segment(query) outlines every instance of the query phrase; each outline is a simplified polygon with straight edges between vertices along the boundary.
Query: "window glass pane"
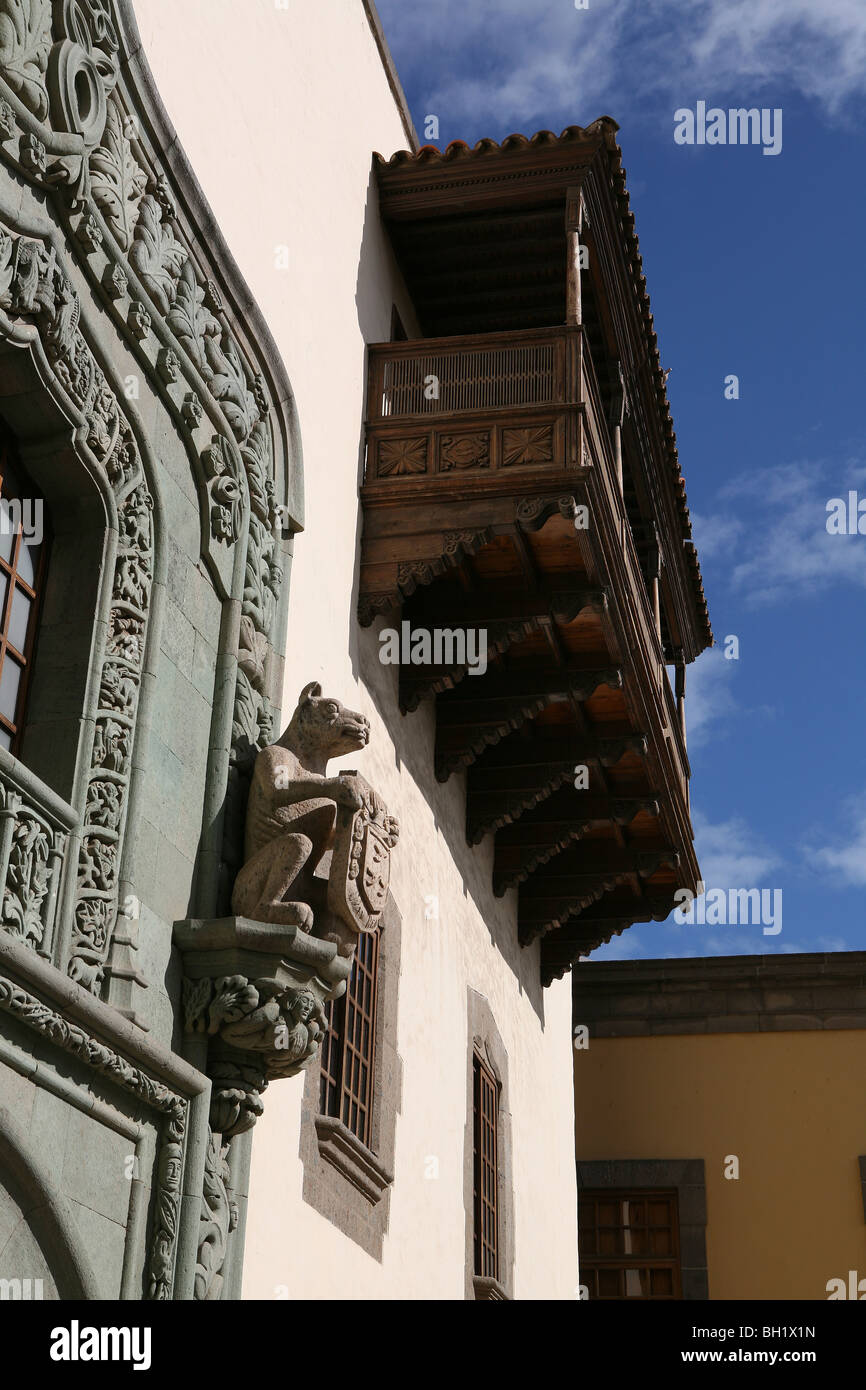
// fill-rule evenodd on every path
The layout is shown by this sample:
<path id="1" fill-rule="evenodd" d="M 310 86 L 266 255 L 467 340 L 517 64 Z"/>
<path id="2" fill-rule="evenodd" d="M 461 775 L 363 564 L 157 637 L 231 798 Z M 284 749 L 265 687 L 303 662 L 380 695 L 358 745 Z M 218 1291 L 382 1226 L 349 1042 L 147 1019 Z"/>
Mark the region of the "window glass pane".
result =
<path id="1" fill-rule="evenodd" d="M 5 617 L 5 602 L 8 586 L 8 579 L 5 573 L 0 570 L 0 628 L 2 628 L 2 624 Z"/>
<path id="2" fill-rule="evenodd" d="M 5 499 L 0 499 L 0 556 L 8 561 L 11 555 L 14 539 L 14 533 L 11 528 L 8 506 Z"/>
<path id="3" fill-rule="evenodd" d="M 40 543 L 27 543 L 22 539 L 17 564 L 17 570 L 23 580 L 33 588 L 40 549 Z"/>
<path id="4" fill-rule="evenodd" d="M 0 746 L 8 750 L 10 749 L 12 740 L 11 735 L 4 727 L 0 726 Z"/>
<path id="5" fill-rule="evenodd" d="M 32 601 L 27 594 L 16 585 L 12 597 L 8 631 L 8 639 L 12 646 L 23 654 L 26 645 L 27 631 Z"/>
<path id="6" fill-rule="evenodd" d="M 14 722 L 22 667 L 7 653 L 0 675 L 0 711 L 10 722 Z"/>

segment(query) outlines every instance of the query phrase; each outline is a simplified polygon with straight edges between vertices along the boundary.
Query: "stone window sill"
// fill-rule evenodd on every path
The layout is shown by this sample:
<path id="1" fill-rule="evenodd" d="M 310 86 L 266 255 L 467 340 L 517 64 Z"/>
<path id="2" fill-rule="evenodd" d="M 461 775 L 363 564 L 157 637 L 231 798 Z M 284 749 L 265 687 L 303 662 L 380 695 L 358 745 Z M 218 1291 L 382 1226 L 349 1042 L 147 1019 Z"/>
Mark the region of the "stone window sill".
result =
<path id="1" fill-rule="evenodd" d="M 374 1154 L 338 1119 L 319 1114 L 315 1119 L 315 1124 L 319 1153 L 365 1196 L 372 1206 L 376 1204 L 393 1182 L 393 1174 L 384 1168 Z"/>
<path id="2" fill-rule="evenodd" d="M 476 1301 L 510 1301 L 506 1290 L 496 1279 L 474 1275 L 473 1284 Z"/>

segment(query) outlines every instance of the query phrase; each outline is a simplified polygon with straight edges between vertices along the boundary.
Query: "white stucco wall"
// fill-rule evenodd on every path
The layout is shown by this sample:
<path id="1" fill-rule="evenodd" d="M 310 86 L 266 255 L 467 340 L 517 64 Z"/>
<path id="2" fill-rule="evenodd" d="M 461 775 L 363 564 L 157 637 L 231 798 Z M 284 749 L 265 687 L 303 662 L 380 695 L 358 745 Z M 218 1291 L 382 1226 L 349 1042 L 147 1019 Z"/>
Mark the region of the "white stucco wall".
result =
<path id="1" fill-rule="evenodd" d="M 498 901 L 491 893 L 491 841 L 472 851 L 465 845 L 463 779 L 440 786 L 433 776 L 433 719 L 429 705 L 405 719 L 398 712 L 395 669 L 378 665 L 376 630 L 360 631 L 353 608 L 360 522 L 358 497 L 364 396 L 364 343 L 388 338 L 393 301 L 411 333 L 414 319 L 383 232 L 371 186 L 371 153 L 407 147 L 405 132 L 360 0 L 292 0 L 288 12 L 266 0 L 135 0 L 139 28 L 157 85 L 222 231 L 269 323 L 296 392 L 304 454 L 307 529 L 295 542 L 284 711 L 287 718 L 309 679 L 371 717 L 371 748 L 351 761 L 377 787 L 401 822 L 402 838 L 393 860 L 392 892 L 404 919 L 397 1037 L 404 1077 L 389 1230 L 379 1264 L 303 1201 L 299 1129 L 303 1077 L 272 1085 L 255 1135 L 244 1283 L 247 1298 L 297 1297 L 463 1298 L 464 1288 L 463 1148 L 466 1113 L 467 986 L 487 996 L 509 1056 L 515 1213 L 515 1295 L 519 1298 L 574 1298 L 577 1280 L 569 980 L 540 991 L 537 952 L 517 946 L 514 896 Z M 426 894 L 439 897 L 439 921 L 424 920 Z M 425 1159 L 439 1157 L 439 1179 L 425 1179 Z M 275 268 L 275 247 L 288 247 L 288 270 Z"/>

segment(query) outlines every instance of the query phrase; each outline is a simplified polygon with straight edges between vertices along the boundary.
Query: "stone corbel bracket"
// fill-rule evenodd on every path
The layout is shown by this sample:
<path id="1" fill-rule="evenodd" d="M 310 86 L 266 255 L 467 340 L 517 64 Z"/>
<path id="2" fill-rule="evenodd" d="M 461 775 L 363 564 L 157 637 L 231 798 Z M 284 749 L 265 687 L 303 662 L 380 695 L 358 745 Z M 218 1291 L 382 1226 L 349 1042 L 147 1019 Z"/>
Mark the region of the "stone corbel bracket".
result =
<path id="1" fill-rule="evenodd" d="M 315 1058 L 326 1029 L 324 1004 L 344 993 L 355 955 L 339 953 L 337 942 L 315 938 L 301 929 L 261 923 L 242 917 L 177 921 L 173 938 L 183 957 L 183 1008 L 185 1033 L 199 1037 L 207 1056 L 202 1062 L 213 1083 L 210 1120 L 212 1130 L 227 1140 L 251 1129 L 263 1111 L 262 1094 L 271 1080 L 292 1076 L 305 1069 Z"/>

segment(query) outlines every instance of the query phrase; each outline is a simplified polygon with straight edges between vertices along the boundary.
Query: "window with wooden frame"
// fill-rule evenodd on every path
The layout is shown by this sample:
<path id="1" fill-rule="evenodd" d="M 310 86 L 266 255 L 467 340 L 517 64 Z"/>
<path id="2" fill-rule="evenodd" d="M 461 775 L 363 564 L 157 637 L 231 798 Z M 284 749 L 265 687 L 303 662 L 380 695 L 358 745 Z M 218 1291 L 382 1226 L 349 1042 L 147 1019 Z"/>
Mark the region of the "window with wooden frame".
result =
<path id="1" fill-rule="evenodd" d="M 43 595 L 49 545 L 43 499 L 15 459 L 13 442 L 5 430 L 0 429 L 0 745 L 14 754 L 19 755 L 23 731 L 28 687 L 33 664 L 41 600 Z"/>
<path id="2" fill-rule="evenodd" d="M 474 1172 L 474 1266 L 476 1276 L 499 1280 L 499 1189 L 498 1166 L 498 1121 L 499 1087 L 496 1076 L 476 1051 L 473 1056 Z"/>
<path id="3" fill-rule="evenodd" d="M 353 967 L 345 994 L 328 1005 L 326 1012 L 328 1027 L 321 1049 L 320 1109 L 323 1114 L 340 1120 L 365 1146 L 370 1147 L 373 1092 L 380 927 L 374 931 L 360 933 Z"/>
<path id="4" fill-rule="evenodd" d="M 634 1299 L 682 1299 L 679 1241 L 678 1200 L 676 1191 L 649 1190 L 635 1191 L 611 1190 L 581 1191 L 579 1202 L 579 1239 L 581 1282 L 587 1286 L 590 1299 L 611 1300 Z"/>

